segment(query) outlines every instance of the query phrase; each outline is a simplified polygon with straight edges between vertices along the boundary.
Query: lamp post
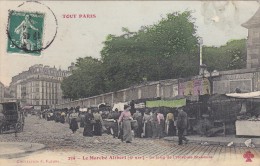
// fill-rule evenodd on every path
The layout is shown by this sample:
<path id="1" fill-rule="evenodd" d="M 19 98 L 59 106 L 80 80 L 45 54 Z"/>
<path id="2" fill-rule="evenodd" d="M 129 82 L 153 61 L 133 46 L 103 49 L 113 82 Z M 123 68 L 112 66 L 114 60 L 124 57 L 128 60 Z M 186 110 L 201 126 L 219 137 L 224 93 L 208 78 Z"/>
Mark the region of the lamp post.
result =
<path id="1" fill-rule="evenodd" d="M 203 68 L 202 64 L 203 66 L 202 59 L 202 52 L 203 38 L 199 37 L 198 41 L 199 43 L 200 48 L 199 52 L 200 50 L 199 55 L 200 58 L 199 63 L 200 61 L 199 66 L 200 64 L 199 71 L 199 75 L 202 75 L 203 74 L 203 70 L 202 72 Z"/>

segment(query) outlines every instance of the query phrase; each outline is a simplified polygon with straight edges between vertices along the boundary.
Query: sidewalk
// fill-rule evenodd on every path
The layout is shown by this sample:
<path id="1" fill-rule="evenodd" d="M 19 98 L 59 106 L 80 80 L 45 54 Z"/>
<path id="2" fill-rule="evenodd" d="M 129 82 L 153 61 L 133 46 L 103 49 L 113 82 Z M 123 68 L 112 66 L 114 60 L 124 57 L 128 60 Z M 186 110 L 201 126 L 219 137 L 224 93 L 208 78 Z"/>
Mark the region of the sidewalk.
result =
<path id="1" fill-rule="evenodd" d="M 0 142 L 0 158 L 14 158 L 21 157 L 29 153 L 35 152 L 45 148 L 45 145 L 36 143 L 17 142 Z"/>
<path id="2" fill-rule="evenodd" d="M 188 138 L 190 143 L 195 143 L 207 145 L 222 145 L 226 146 L 231 142 L 235 143 L 231 146 L 244 147 L 246 147 L 245 142 L 246 140 L 250 139 L 252 140 L 252 144 L 257 148 L 260 148 L 260 138 L 238 138 L 234 136 L 229 136 L 223 137 L 225 136 L 214 137 L 210 137 L 192 136 L 186 136 L 187 140 Z M 168 141 L 171 141 L 178 142 L 178 137 L 176 136 L 172 136 L 174 137 L 165 137 L 164 139 Z"/>

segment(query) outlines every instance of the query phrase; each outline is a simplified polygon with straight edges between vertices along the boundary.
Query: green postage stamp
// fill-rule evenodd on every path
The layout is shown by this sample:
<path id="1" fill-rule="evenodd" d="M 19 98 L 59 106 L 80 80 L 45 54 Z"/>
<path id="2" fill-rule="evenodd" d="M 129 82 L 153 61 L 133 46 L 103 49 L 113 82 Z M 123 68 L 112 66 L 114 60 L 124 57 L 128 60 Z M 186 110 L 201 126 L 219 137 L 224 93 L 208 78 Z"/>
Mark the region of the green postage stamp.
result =
<path id="1" fill-rule="evenodd" d="M 43 42 L 43 36 L 44 18 L 45 14 L 36 12 L 35 13 L 19 11 L 10 11 L 9 14 L 8 27 L 7 31 L 8 35 L 7 52 L 12 53 L 19 53 L 28 54 L 32 55 L 39 56 L 41 53 Z"/>

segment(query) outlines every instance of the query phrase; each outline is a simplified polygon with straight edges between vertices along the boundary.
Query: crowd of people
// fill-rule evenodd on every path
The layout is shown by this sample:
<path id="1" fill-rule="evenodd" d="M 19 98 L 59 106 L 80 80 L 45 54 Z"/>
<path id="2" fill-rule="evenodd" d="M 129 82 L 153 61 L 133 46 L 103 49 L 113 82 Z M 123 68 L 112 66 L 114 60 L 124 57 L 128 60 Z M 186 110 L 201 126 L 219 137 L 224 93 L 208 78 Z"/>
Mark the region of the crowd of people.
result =
<path id="1" fill-rule="evenodd" d="M 185 131 L 187 128 L 187 124 L 188 120 L 187 115 L 183 110 L 183 108 L 178 108 L 177 111 L 178 113 L 176 118 L 174 111 L 169 111 L 166 113 L 159 108 L 155 109 L 144 108 L 146 109 L 132 111 L 129 105 L 124 105 L 124 111 L 119 111 L 116 109 L 113 111 L 101 111 L 98 109 L 94 109 L 90 108 L 85 111 L 80 111 L 80 107 L 67 109 L 57 110 L 51 110 L 44 112 L 40 113 L 40 118 L 44 118 L 48 120 L 53 120 L 56 122 L 69 123 L 69 127 L 73 134 L 81 127 L 84 128 L 83 135 L 87 137 L 98 136 L 102 136 L 103 131 L 110 134 L 115 138 L 121 139 L 123 142 L 130 143 L 133 141 L 133 137 L 146 138 L 156 138 L 160 139 L 167 135 L 168 136 L 173 136 L 178 135 L 179 139 L 179 145 L 183 145 L 183 139 L 187 144 L 188 140 L 184 136 Z"/>

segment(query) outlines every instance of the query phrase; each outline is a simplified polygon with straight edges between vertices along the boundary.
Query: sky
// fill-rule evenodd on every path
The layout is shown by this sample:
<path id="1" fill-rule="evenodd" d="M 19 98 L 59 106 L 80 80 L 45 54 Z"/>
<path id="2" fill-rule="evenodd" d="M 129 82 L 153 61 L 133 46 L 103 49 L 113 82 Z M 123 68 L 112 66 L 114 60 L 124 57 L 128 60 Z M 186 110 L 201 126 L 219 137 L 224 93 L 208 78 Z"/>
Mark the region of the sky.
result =
<path id="1" fill-rule="evenodd" d="M 45 44 L 53 38 L 56 27 L 57 27 L 57 34 L 54 40 L 47 49 L 43 50 L 40 56 L 33 56 L 28 54 L 12 53 L 7 53 L 7 35 L 0 35 L 0 80 L 4 85 L 8 86 L 12 77 L 23 71 L 28 70 L 29 67 L 35 64 L 41 64 L 66 70 L 70 64 L 80 57 L 91 56 L 95 58 L 100 58 L 100 52 L 103 46 L 103 42 L 108 34 L 122 35 L 122 27 L 126 27 L 131 31 L 138 31 L 141 26 L 150 25 L 157 23 L 168 13 L 179 11 L 192 10 L 192 16 L 196 19 L 195 24 L 197 27 L 197 36 L 203 37 L 203 45 L 212 46 L 218 46 L 223 45 L 230 40 L 246 38 L 248 33 L 247 29 L 241 26 L 253 16 L 259 7 L 258 1 L 169 1 L 162 2 L 156 1 L 78 1 L 74 2 L 66 1 L 41 1 L 41 4 L 31 3 L 26 3 L 18 8 L 22 1 L 0 1 L 0 30 L 1 34 L 6 34 L 6 30 L 8 21 L 8 10 L 38 11 L 46 14 L 44 25 L 43 43 Z M 76 18 L 64 18 L 64 15 L 76 15 Z M 93 18 L 79 18 L 79 15 L 85 15 Z M 57 20 L 57 26 L 54 17 L 50 11 L 51 9 Z"/>

